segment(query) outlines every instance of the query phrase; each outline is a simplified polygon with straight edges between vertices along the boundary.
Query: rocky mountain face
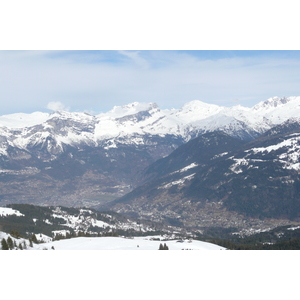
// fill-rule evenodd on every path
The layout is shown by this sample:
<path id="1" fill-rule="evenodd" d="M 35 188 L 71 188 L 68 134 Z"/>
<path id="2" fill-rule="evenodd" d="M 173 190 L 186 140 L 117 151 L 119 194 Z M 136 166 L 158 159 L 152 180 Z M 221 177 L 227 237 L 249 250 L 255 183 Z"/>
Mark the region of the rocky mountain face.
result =
<path id="1" fill-rule="evenodd" d="M 111 111 L 94 116 L 86 113 L 73 113 L 60 111 L 50 114 L 38 112 L 30 114 L 14 114 L 0 117 L 0 204 L 15 203 L 33 203 L 41 205 L 90 206 L 122 196 L 147 180 L 152 179 L 154 172 L 142 176 L 144 169 L 159 159 L 167 156 L 180 146 L 203 134 L 219 130 L 236 139 L 236 143 L 253 140 L 268 130 L 292 117 L 300 116 L 300 97 L 279 98 L 274 97 L 251 108 L 237 106 L 229 108 L 196 101 L 189 102 L 180 109 L 162 110 L 155 104 L 133 103 L 120 107 L 114 107 Z M 194 163 L 185 158 L 186 163 Z M 169 170 L 167 166 L 164 172 Z"/>
<path id="2" fill-rule="evenodd" d="M 179 147 L 169 156 L 159 160 L 144 170 L 142 177 L 145 183 L 121 198 L 111 202 L 105 206 L 118 212 L 158 221 L 164 220 L 173 224 L 196 228 L 216 226 L 225 227 L 235 227 L 241 230 L 245 228 L 267 228 L 288 222 L 300 222 L 300 120 L 293 118 L 280 125 L 274 127 L 256 139 L 249 142 L 241 141 L 222 132 L 207 133 Z"/>
<path id="3" fill-rule="evenodd" d="M 3 203 L 34 203 L 42 205 L 50 204 L 54 205 L 63 203 L 68 206 L 89 206 L 95 202 L 108 200 L 112 197 L 118 197 L 131 190 L 135 183 L 136 173 L 140 171 L 153 162 L 163 154 L 166 155 L 181 144 L 180 140 L 156 137 L 147 142 L 146 136 L 144 145 L 132 145 L 120 144 L 117 148 L 107 149 L 101 146 L 97 147 L 84 145 L 78 147 L 67 145 L 63 145 L 63 151 L 55 155 L 47 149 L 48 144 L 38 144 L 26 150 L 12 147 L 8 147 L 6 156 L 0 158 L 2 168 L 0 172 L 0 180 L 1 199 Z"/>

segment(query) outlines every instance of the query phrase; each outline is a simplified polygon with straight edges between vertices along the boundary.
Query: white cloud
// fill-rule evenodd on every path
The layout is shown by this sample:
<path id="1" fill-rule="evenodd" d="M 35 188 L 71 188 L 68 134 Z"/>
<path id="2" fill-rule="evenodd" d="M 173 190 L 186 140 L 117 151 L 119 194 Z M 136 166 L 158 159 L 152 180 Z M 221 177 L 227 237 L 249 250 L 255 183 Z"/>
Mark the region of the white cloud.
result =
<path id="1" fill-rule="evenodd" d="M 146 69 L 150 67 L 150 65 L 148 61 L 140 56 L 139 51 L 117 51 L 121 54 L 125 56 L 130 58 L 135 64 L 141 67 Z"/>
<path id="2" fill-rule="evenodd" d="M 54 111 L 67 111 L 70 109 L 67 107 L 62 103 L 57 101 L 58 102 L 49 102 L 47 105 L 47 109 Z"/>

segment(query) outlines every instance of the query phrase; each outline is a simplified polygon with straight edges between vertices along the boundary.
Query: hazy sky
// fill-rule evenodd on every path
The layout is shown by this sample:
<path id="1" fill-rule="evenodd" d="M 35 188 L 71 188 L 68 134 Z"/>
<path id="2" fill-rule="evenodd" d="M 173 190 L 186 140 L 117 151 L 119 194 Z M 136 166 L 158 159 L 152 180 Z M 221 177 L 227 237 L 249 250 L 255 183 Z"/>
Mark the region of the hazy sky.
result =
<path id="1" fill-rule="evenodd" d="M 122 105 L 137 101 L 142 102 L 156 102 L 160 108 L 178 108 L 188 101 L 199 100 L 224 106 L 242 105 L 249 107 L 272 96 L 300 96 L 300 51 L 161 51 L 114 51 L 104 50 L 102 51 L 0 51 L 0 94 L 1 108 L 0 115 L 17 112 L 49 111 L 57 109 L 64 109 L 72 111 L 87 111 L 95 113 L 109 111 L 114 105 Z"/>

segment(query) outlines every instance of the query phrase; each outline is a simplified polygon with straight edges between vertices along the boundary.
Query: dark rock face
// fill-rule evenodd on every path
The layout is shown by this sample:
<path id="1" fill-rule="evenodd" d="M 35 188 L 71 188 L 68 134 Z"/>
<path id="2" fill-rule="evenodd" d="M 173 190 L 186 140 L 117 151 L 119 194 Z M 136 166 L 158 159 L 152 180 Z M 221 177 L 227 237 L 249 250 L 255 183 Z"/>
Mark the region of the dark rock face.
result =
<path id="1" fill-rule="evenodd" d="M 177 137 L 169 136 L 163 138 L 159 136 L 149 136 L 137 137 L 144 141 L 138 145 L 131 145 L 118 141 L 114 147 L 109 147 L 109 141 L 103 141 L 98 146 L 85 144 L 74 145 L 58 144 L 54 137 L 49 136 L 41 142 L 29 144 L 26 150 L 8 146 L 6 155 L 0 156 L 1 171 L 0 176 L 0 187 L 1 191 L 0 200 L 2 204 L 11 203 L 29 203 L 53 205 L 58 204 L 71 206 L 78 205 L 92 205 L 103 199 L 120 197 L 136 186 L 138 173 L 159 158 L 168 155 L 184 141 Z"/>

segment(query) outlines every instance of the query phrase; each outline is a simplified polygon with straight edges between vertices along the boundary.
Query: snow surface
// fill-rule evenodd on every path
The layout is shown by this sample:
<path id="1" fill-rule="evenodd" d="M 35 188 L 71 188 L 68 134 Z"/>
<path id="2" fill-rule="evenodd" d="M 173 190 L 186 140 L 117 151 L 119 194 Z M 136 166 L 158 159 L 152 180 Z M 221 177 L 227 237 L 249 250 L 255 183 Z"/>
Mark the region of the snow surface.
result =
<path id="1" fill-rule="evenodd" d="M 181 169 L 171 173 L 170 174 L 180 173 L 185 172 L 190 169 L 197 167 L 199 165 L 196 163 L 191 163 L 191 164 Z"/>
<path id="2" fill-rule="evenodd" d="M 187 239 L 182 242 L 177 242 L 177 240 L 159 241 L 155 240 L 151 240 L 151 237 L 136 237 L 132 238 L 114 237 L 76 237 L 78 238 L 67 239 L 46 243 L 34 245 L 34 250 L 42 250 L 46 248 L 50 250 L 53 246 L 55 250 L 158 250 L 160 244 L 166 243 L 170 250 L 180 250 L 184 249 L 197 250 L 226 250 L 223 247 L 213 244 L 205 242 L 194 240 L 193 239 L 190 243 Z"/>
<path id="3" fill-rule="evenodd" d="M 131 237 L 132 238 L 118 237 L 80 237 L 68 239 L 64 239 L 53 241 L 51 237 L 40 233 L 36 234 L 36 239 L 43 242 L 39 244 L 33 243 L 33 247 L 29 247 L 29 240 L 22 238 L 13 238 L 10 234 L 0 231 L 0 239 L 11 237 L 14 242 L 15 240 L 17 245 L 25 242 L 28 250 L 50 250 L 54 248 L 54 250 L 158 250 L 161 243 L 162 245 L 166 244 L 170 250 L 225 250 L 227 249 L 216 244 L 195 240 L 166 240 L 161 236 Z"/>
<path id="4" fill-rule="evenodd" d="M 0 215 L 3 216 L 13 215 L 20 216 L 25 216 L 17 210 L 11 209 L 13 208 L 0 207 Z"/>
<path id="5" fill-rule="evenodd" d="M 191 174 L 180 179 L 175 181 L 173 181 L 164 185 L 160 187 L 157 188 L 159 189 L 170 188 L 171 186 L 178 185 L 182 185 L 188 180 L 192 180 L 196 173 L 192 173 L 194 174 Z"/>
<path id="6" fill-rule="evenodd" d="M 241 166 L 245 166 L 249 165 L 249 161 L 251 160 L 247 160 L 244 158 L 240 158 L 242 159 L 233 159 L 235 162 L 236 163 L 230 166 L 230 170 L 235 173 L 238 174 L 243 172 L 241 168 Z"/>
<path id="7" fill-rule="evenodd" d="M 52 240 L 52 238 L 44 234 L 40 233 L 36 234 L 35 234 L 38 241 L 41 242 L 45 242 L 45 243 L 53 241 Z"/>
<path id="8" fill-rule="evenodd" d="M 294 226 L 296 227 L 291 227 L 286 230 L 295 230 L 300 228 L 300 226 Z"/>
<path id="9" fill-rule="evenodd" d="M 50 117 L 49 113 L 38 112 L 34 112 L 30 114 L 22 113 L 18 113 L 0 116 L 0 126 L 4 126 L 10 128 L 19 128 L 32 126 L 43 123 L 44 122 Z"/>
<path id="10" fill-rule="evenodd" d="M 120 118 L 128 115 L 132 115 L 137 113 L 141 111 L 149 110 L 152 108 L 158 107 L 157 106 L 157 104 L 153 103 L 144 103 L 134 102 L 126 105 L 120 106 L 114 106 L 112 110 L 111 110 L 106 113 L 102 113 L 98 115 L 100 117 L 105 115 L 106 116 L 112 117 L 115 118 Z"/>

